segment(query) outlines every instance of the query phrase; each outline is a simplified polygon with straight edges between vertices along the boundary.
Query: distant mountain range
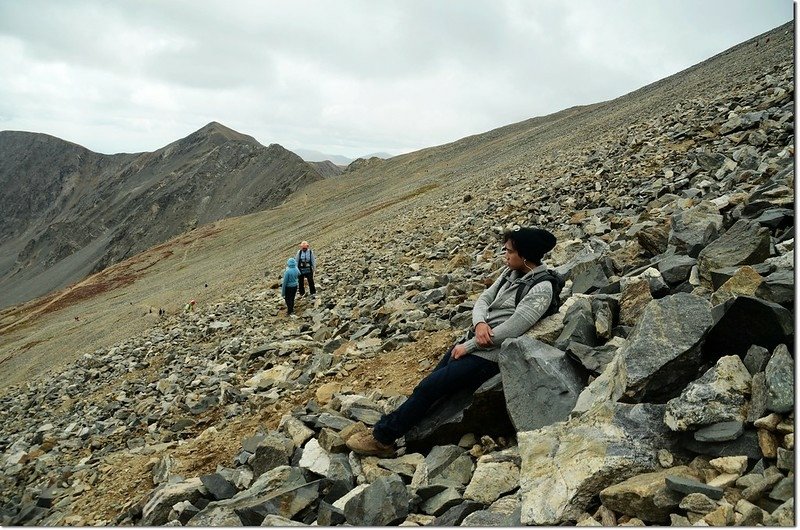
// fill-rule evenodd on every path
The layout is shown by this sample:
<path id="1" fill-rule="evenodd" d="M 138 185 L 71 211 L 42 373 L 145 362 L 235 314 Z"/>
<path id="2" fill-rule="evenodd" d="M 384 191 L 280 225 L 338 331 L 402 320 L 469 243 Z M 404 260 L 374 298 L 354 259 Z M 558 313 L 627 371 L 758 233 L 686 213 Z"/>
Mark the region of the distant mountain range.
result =
<path id="1" fill-rule="evenodd" d="M 293 151 L 304 160 L 308 162 L 316 162 L 329 161 L 340 166 L 347 166 L 355 160 L 341 155 L 333 155 L 314 150 L 306 149 L 294 149 Z M 358 157 L 362 159 L 367 159 L 375 157 L 383 159 L 387 159 L 393 156 L 384 152 L 377 152 Z"/>
<path id="2" fill-rule="evenodd" d="M 0 294 L 0 308 L 24 301 L 69 284 L 195 227 L 225 218 L 247 214 L 278 205 L 294 191 L 314 181 L 341 174 L 343 169 L 329 162 L 308 163 L 296 154 L 276 144 L 264 146 L 251 137 L 213 122 L 199 130 L 154 152 L 106 155 L 93 152 L 81 146 L 44 134 L 0 130 Z"/>

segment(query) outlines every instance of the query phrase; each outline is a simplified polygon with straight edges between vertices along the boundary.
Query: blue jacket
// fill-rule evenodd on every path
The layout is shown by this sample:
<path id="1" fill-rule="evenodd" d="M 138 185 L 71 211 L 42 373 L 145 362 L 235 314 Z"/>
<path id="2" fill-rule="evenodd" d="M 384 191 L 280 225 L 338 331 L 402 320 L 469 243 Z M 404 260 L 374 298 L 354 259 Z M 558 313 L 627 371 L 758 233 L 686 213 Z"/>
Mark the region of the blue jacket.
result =
<path id="1" fill-rule="evenodd" d="M 285 297 L 286 295 L 286 287 L 298 287 L 300 272 L 296 265 L 296 260 L 290 257 L 287 261 L 287 267 L 284 272 L 283 279 L 281 286 L 281 295 Z"/>

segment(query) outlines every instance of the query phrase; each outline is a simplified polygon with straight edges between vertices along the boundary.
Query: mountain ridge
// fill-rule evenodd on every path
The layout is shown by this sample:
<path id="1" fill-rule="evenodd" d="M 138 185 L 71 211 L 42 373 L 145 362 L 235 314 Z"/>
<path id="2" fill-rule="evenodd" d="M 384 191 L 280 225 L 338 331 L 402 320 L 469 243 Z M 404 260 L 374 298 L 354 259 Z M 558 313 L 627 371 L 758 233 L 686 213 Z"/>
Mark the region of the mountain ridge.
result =
<path id="1" fill-rule="evenodd" d="M 6 214 L 0 237 L 0 290 L 5 290 L 2 306 L 24 301 L 75 281 L 195 227 L 227 217 L 246 214 L 279 204 L 296 189 L 330 174 L 332 170 L 305 163 L 296 155 L 277 144 L 263 146 L 252 137 L 233 130 L 217 122 L 212 122 L 202 128 L 153 152 L 106 155 L 95 153 L 79 145 L 46 134 L 0 131 L 0 185 L 0 207 Z M 21 172 L 25 173 L 27 182 L 16 178 Z"/>

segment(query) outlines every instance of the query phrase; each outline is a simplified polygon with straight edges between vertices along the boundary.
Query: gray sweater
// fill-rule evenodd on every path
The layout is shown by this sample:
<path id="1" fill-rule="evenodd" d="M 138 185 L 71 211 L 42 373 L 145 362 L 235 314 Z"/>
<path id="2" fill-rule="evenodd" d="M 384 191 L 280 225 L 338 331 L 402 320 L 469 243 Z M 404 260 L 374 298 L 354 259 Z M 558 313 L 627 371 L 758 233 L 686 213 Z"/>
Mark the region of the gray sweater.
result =
<path id="1" fill-rule="evenodd" d="M 482 293 L 476 302 L 472 312 L 473 328 L 482 322 L 486 322 L 493 330 L 493 345 L 487 348 L 480 348 L 473 337 L 465 342 L 467 353 L 497 362 L 503 340 L 523 335 L 540 319 L 551 303 L 553 292 L 550 281 L 543 281 L 533 286 L 520 301 L 518 306 L 515 306 L 515 298 L 518 287 L 524 278 L 546 270 L 546 265 L 540 265 L 525 275 L 513 270 L 507 278 L 511 281 L 503 282 L 503 278 L 509 270 L 507 268 L 491 286 Z"/>

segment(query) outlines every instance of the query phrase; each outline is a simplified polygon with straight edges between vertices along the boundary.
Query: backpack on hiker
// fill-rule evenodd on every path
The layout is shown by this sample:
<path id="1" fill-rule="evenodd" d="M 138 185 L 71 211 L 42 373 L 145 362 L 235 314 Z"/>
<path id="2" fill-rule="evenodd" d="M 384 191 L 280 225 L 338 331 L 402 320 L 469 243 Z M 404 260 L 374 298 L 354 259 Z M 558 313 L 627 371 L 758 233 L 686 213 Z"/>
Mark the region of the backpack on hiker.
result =
<path id="1" fill-rule="evenodd" d="M 564 277 L 556 271 L 552 269 L 547 270 L 537 273 L 521 282 L 518 285 L 515 297 L 515 306 L 517 306 L 521 300 L 530 290 L 535 285 L 544 281 L 547 281 L 551 283 L 553 294 L 550 305 L 544 313 L 541 318 L 547 317 L 557 313 L 561 305 L 560 295 L 565 283 Z M 504 282 L 508 281 L 508 274 L 504 274 Z"/>
<path id="2" fill-rule="evenodd" d="M 297 264 L 298 269 L 302 272 L 307 272 L 312 269 L 313 257 L 312 251 L 309 249 L 302 249 L 297 252 L 296 258 Z"/>

